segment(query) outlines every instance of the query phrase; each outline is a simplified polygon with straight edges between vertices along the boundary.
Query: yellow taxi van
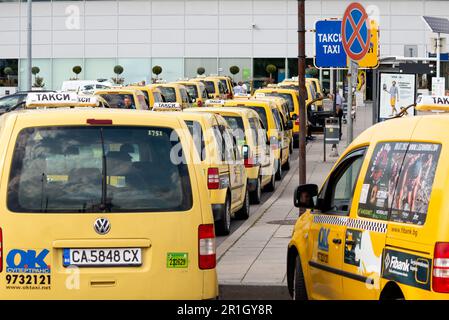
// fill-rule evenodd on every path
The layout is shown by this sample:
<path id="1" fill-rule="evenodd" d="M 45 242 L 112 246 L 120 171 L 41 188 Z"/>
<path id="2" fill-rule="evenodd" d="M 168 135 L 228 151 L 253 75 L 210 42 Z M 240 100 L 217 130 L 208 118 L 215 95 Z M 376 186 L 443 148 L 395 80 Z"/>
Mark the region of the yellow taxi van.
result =
<path id="1" fill-rule="evenodd" d="M 2 213 L 0 217 L 0 280 L 1 284 L 0 299 L 215 299 L 218 295 L 213 217 L 209 198 L 201 196 L 207 189 L 200 170 L 193 163 L 194 152 L 190 147 L 193 142 L 184 121 L 173 115 L 145 111 L 96 108 L 53 108 L 9 112 L 0 117 L 0 137 L 4 143 L 0 145 L 1 163 L 0 205 Z M 174 147 L 179 151 L 174 160 L 171 152 Z"/>
<path id="2" fill-rule="evenodd" d="M 125 88 L 130 88 L 134 89 L 139 90 L 144 94 L 146 102 L 149 108 L 151 109 L 155 103 L 165 102 L 164 101 L 161 91 L 156 87 L 154 85 L 136 86 L 138 85 L 134 86 L 128 86 Z"/>
<path id="3" fill-rule="evenodd" d="M 278 88 L 263 88 L 255 91 L 254 95 L 257 99 L 258 96 L 269 96 L 282 97 L 287 101 L 290 114 L 290 118 L 294 121 L 293 126 L 293 145 L 295 148 L 299 147 L 299 100 L 298 91 L 294 89 Z"/>
<path id="4" fill-rule="evenodd" d="M 291 121 L 289 109 L 287 100 L 281 97 L 273 96 L 266 96 L 263 94 L 258 94 L 258 96 L 254 99 L 273 101 L 276 105 L 281 115 L 281 119 L 285 128 L 292 128 L 285 131 L 287 135 L 289 140 L 289 144 L 290 154 L 294 153 L 293 152 L 294 145 L 293 138 L 293 122 Z"/>
<path id="5" fill-rule="evenodd" d="M 257 112 L 260 118 L 264 128 L 267 132 L 267 142 L 270 146 L 272 154 L 274 167 L 272 169 L 275 174 L 276 180 L 281 180 L 283 170 L 289 170 L 290 166 L 290 162 L 289 139 L 286 131 L 292 128 L 289 127 L 285 128 L 282 122 L 280 113 L 275 103 L 265 100 L 259 100 L 253 99 L 249 100 L 238 99 L 234 100 L 226 100 L 224 103 L 224 107 L 234 107 L 249 108 Z"/>
<path id="6" fill-rule="evenodd" d="M 145 96 L 142 91 L 131 88 L 121 87 L 119 88 L 113 88 L 98 90 L 94 91 L 94 95 L 99 96 L 105 99 L 111 108 L 125 109 L 148 110 L 149 108 L 146 101 Z"/>
<path id="7" fill-rule="evenodd" d="M 233 89 L 232 80 L 231 78 L 227 76 L 211 75 L 205 78 L 206 82 L 209 79 L 218 79 L 222 84 L 225 90 L 225 99 L 233 99 L 234 97 L 234 93 Z"/>
<path id="8" fill-rule="evenodd" d="M 165 102 L 172 103 L 177 103 L 181 105 L 182 109 L 188 108 L 192 107 L 193 101 L 189 95 L 187 90 L 183 85 L 175 83 L 167 83 L 163 84 L 158 84 L 152 85 L 160 90 Z"/>
<path id="9" fill-rule="evenodd" d="M 188 81 L 195 82 L 200 82 L 204 84 L 206 89 L 208 98 L 210 99 L 214 99 L 223 100 L 227 98 L 226 89 L 226 88 L 220 80 L 220 79 L 215 78 L 197 77 L 198 78 L 193 78 Z"/>
<path id="10" fill-rule="evenodd" d="M 271 162 L 270 151 L 269 146 L 267 146 L 267 136 L 257 112 L 248 108 L 234 108 L 224 107 L 220 108 L 206 107 L 207 108 L 195 109 L 191 111 L 213 113 L 222 116 L 227 122 L 232 130 L 233 135 L 236 139 L 239 150 L 243 157 L 245 167 L 247 176 L 247 186 L 250 196 L 250 202 L 258 205 L 261 201 L 261 194 L 263 189 L 270 191 L 274 191 L 275 187 L 275 176 L 272 170 L 273 166 Z"/>
<path id="11" fill-rule="evenodd" d="M 196 163 L 203 173 L 214 217 L 215 229 L 217 235 L 228 235 L 230 232 L 232 218 L 239 219 L 248 219 L 250 212 L 250 205 L 249 192 L 247 184 L 248 181 L 243 159 L 238 147 L 236 140 L 232 135 L 232 131 L 225 119 L 218 114 L 208 113 L 200 113 L 196 112 L 197 108 L 186 109 L 182 112 L 172 112 L 169 114 L 175 114 L 185 122 L 189 129 L 194 141 L 193 149 L 197 149 L 197 157 L 198 161 Z"/>
<path id="12" fill-rule="evenodd" d="M 60 108 L 64 107 L 68 108 L 81 107 L 91 107 L 108 108 L 110 107 L 106 100 L 99 96 L 84 94 L 78 94 L 72 91 L 61 91 L 57 92 L 36 92 L 28 93 L 26 99 L 19 105 L 11 111 L 23 109 L 37 109 Z"/>
<path id="13" fill-rule="evenodd" d="M 201 82 L 194 82 L 186 80 L 182 80 L 175 82 L 182 85 L 186 88 L 186 89 L 193 103 L 192 107 L 203 107 L 205 102 L 208 98 L 206 90 L 205 84 Z"/>
<path id="14" fill-rule="evenodd" d="M 334 166 L 320 190 L 317 185 L 303 185 L 298 187 L 295 193 L 295 205 L 305 211 L 297 220 L 288 249 L 287 268 L 288 288 L 294 299 L 449 299 L 449 270 L 448 197 L 444 196 L 449 186 L 447 161 L 449 156 L 448 139 L 449 114 L 434 114 L 428 115 L 412 116 L 385 121 L 369 128 L 351 143 Z M 427 97 L 419 97 L 416 110 L 422 111 L 437 110 L 449 112 L 449 97 Z"/>

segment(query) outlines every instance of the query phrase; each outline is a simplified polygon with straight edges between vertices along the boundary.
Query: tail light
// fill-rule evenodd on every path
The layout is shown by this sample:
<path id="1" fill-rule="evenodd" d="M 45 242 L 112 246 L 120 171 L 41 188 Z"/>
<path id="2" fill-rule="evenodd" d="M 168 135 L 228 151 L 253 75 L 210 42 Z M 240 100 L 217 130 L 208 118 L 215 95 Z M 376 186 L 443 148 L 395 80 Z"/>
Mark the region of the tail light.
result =
<path id="1" fill-rule="evenodd" d="M 250 150 L 249 146 L 245 145 L 244 145 L 242 150 L 244 162 L 245 167 L 248 168 L 252 168 L 254 165 L 254 160 L 250 155 Z"/>
<path id="2" fill-rule="evenodd" d="M 299 118 L 295 120 L 295 125 L 298 125 L 299 127 L 300 121 L 299 123 Z"/>
<path id="3" fill-rule="evenodd" d="M 94 125 L 112 125 L 113 123 L 113 121 L 109 119 L 87 119 L 86 122 L 87 124 Z"/>
<path id="4" fill-rule="evenodd" d="M 217 168 L 209 168 L 208 171 L 208 189 L 219 189 L 220 181 L 219 173 L 219 169 Z"/>
<path id="5" fill-rule="evenodd" d="M 2 230 L 0 227 L 0 272 L 4 271 L 3 270 L 3 241 Z"/>
<path id="6" fill-rule="evenodd" d="M 206 225 L 200 225 L 198 233 L 199 257 L 199 268 L 203 270 L 208 269 L 212 269 L 216 267 L 216 256 L 215 239 L 214 224 L 208 224 Z"/>
<path id="7" fill-rule="evenodd" d="M 200 99 L 197 103 L 198 107 L 202 107 L 203 105 L 203 103 Z"/>
<path id="8" fill-rule="evenodd" d="M 449 243 L 436 243 L 434 253 L 433 278 L 432 285 L 434 292 L 445 293 L 449 293 Z"/>

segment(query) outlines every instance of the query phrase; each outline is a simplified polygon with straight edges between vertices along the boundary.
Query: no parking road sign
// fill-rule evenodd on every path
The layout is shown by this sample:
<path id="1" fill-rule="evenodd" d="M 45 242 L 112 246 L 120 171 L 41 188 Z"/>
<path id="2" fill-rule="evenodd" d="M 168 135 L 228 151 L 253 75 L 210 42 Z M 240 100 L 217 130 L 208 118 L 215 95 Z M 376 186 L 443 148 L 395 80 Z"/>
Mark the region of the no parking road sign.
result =
<path id="1" fill-rule="evenodd" d="M 348 57 L 353 60 L 358 61 L 364 58 L 370 47 L 371 34 L 369 18 L 363 6 L 358 3 L 351 3 L 347 8 L 344 15 L 342 23 L 342 39 L 343 47 Z"/>

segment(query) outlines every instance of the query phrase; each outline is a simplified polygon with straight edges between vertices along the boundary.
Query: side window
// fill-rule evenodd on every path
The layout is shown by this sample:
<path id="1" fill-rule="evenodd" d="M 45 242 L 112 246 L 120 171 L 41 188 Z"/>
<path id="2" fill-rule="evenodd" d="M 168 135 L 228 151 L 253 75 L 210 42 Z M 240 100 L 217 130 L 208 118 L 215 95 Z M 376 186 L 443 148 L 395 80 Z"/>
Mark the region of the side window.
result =
<path id="1" fill-rule="evenodd" d="M 429 143 L 388 142 L 378 144 L 374 150 L 364 182 L 359 201 L 358 215 L 364 217 L 383 220 L 388 220 L 396 222 L 421 225 L 425 223 L 436 171 L 442 145 Z"/>
<path id="2" fill-rule="evenodd" d="M 224 141 L 220 128 L 217 126 L 213 126 L 212 129 L 216 142 L 218 157 L 221 161 L 225 161 L 225 146 Z"/>
<path id="3" fill-rule="evenodd" d="M 360 149 L 347 156 L 332 173 L 326 184 L 318 198 L 320 208 L 322 209 L 323 213 L 342 215 L 348 215 L 350 208 L 355 187 L 364 158 L 365 153 L 365 149 Z"/>
<path id="4" fill-rule="evenodd" d="M 201 160 L 201 161 L 205 161 L 206 155 L 205 144 L 203 131 L 200 123 L 196 121 L 194 121 L 186 120 L 185 122 L 189 129 L 189 131 L 192 135 L 195 146 L 196 149 Z"/>
<path id="5" fill-rule="evenodd" d="M 222 83 L 220 82 L 218 82 L 219 92 L 220 94 L 224 94 L 225 93 L 225 89 Z"/>
<path id="6" fill-rule="evenodd" d="M 228 161 L 233 161 L 236 159 L 235 148 L 235 144 L 233 138 L 233 136 L 229 129 L 222 126 L 221 127 L 224 140 L 225 150 L 225 160 Z"/>
<path id="7" fill-rule="evenodd" d="M 260 145 L 259 144 L 258 127 L 255 119 L 253 118 L 249 118 L 250 129 L 252 138 L 253 138 L 256 145 Z"/>
<path id="8" fill-rule="evenodd" d="M 137 95 L 137 100 L 138 100 L 140 104 L 143 109 L 148 109 L 148 106 L 144 95 L 139 95 L 141 94 Z"/>
<path id="9" fill-rule="evenodd" d="M 189 101 L 189 97 L 188 99 L 187 93 L 184 89 L 180 89 L 181 99 L 183 103 L 188 103 Z"/>
<path id="10" fill-rule="evenodd" d="M 283 130 L 280 119 L 278 110 L 274 109 L 272 109 L 273 116 L 275 125 L 277 130 L 281 131 L 282 130 Z"/>

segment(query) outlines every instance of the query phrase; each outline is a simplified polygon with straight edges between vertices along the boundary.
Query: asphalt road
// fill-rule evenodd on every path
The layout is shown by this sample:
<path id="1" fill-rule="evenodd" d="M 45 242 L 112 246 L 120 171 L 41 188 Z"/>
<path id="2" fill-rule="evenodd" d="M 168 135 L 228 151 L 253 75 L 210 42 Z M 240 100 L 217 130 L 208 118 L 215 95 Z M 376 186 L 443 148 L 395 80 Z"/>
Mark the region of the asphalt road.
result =
<path id="1" fill-rule="evenodd" d="M 258 209 L 264 202 L 268 200 L 273 193 L 274 192 L 263 192 L 262 194 L 261 203 L 257 205 L 251 205 L 250 211 L 250 215 L 258 210 Z M 245 221 L 246 220 L 232 220 L 231 223 L 231 234 L 237 230 Z M 294 151 L 291 156 L 290 161 L 298 161 L 298 158 L 299 154 L 298 149 L 294 149 Z M 216 246 L 218 247 L 229 235 L 227 236 L 217 236 L 216 241 Z M 276 181 L 277 185 L 281 182 L 280 181 Z M 283 176 L 285 176 L 286 172 L 284 170 Z"/>

